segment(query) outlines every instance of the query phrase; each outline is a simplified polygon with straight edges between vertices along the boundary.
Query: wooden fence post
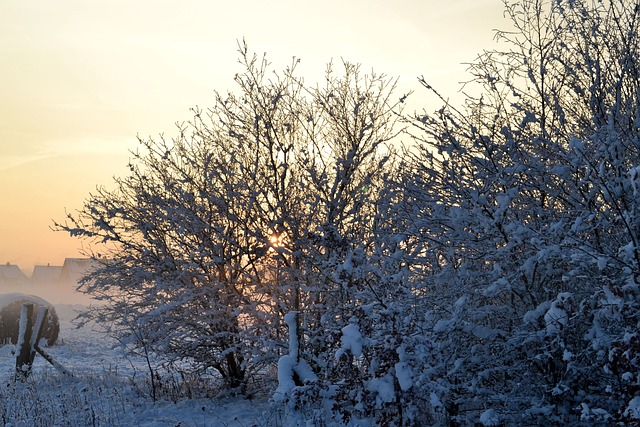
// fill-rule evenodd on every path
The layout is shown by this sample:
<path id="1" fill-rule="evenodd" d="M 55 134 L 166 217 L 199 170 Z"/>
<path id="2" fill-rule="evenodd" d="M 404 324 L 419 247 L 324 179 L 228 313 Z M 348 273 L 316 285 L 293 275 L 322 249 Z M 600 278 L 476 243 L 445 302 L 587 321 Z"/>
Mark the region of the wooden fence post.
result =
<path id="1" fill-rule="evenodd" d="M 31 350 L 31 338 L 33 330 L 33 304 L 29 303 L 24 303 L 22 306 L 19 324 L 19 331 L 17 343 L 16 368 L 16 378 L 19 378 L 23 380 L 29 375 L 32 365 Z"/>
<path id="2" fill-rule="evenodd" d="M 36 353 L 39 353 L 58 370 L 65 375 L 72 377 L 73 375 L 65 368 L 40 348 L 39 343 L 43 334 L 46 319 L 48 312 L 48 308 L 44 306 L 38 307 L 37 319 L 33 320 L 33 311 L 34 305 L 31 303 L 24 303 L 22 307 L 19 326 L 19 333 L 17 345 L 16 368 L 16 379 L 20 379 L 24 381 L 30 373 Z"/>

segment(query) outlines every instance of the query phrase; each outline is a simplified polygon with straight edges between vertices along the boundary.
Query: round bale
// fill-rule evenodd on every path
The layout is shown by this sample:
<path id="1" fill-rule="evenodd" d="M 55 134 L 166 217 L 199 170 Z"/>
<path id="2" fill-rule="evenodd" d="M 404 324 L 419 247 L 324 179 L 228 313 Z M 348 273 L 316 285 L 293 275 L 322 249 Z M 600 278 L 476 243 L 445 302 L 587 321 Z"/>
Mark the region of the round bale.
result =
<path id="1" fill-rule="evenodd" d="M 30 303 L 34 305 L 34 320 L 37 313 L 38 307 L 45 306 L 49 309 L 42 333 L 41 338 L 46 340 L 46 345 L 50 346 L 54 345 L 58 337 L 60 328 L 59 323 L 59 319 L 53 305 L 41 298 L 36 296 L 17 293 L 0 294 L 0 346 L 9 342 L 16 344 L 18 339 L 19 329 L 19 323 L 23 303 Z"/>

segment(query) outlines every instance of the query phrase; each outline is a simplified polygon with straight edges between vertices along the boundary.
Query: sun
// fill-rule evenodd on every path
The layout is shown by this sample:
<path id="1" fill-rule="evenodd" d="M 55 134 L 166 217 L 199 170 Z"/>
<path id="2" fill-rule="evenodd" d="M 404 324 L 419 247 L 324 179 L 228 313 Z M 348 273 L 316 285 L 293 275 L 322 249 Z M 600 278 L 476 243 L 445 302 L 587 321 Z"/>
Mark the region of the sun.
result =
<path id="1" fill-rule="evenodd" d="M 274 230 L 270 228 L 267 234 L 269 242 L 269 251 L 278 251 L 284 248 L 288 241 L 288 237 L 286 231 L 281 229 L 277 231 Z"/>
<path id="2" fill-rule="evenodd" d="M 269 239 L 271 247 L 272 248 L 279 248 L 283 246 L 284 239 L 284 235 L 282 234 L 274 234 L 276 233 L 269 235 Z"/>

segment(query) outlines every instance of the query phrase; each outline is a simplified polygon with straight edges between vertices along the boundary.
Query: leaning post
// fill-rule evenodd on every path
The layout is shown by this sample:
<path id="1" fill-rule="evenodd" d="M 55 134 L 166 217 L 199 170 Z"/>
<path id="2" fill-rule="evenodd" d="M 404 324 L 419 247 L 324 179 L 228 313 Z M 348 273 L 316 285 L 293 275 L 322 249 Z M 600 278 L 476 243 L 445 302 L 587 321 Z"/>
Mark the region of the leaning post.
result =
<path id="1" fill-rule="evenodd" d="M 22 306 L 19 324 L 19 331 L 17 344 L 16 367 L 16 379 L 24 380 L 29 374 L 32 366 L 31 349 L 31 342 L 33 330 L 33 313 L 34 305 L 30 303 L 24 303 Z"/>
<path id="2" fill-rule="evenodd" d="M 44 326 L 48 312 L 48 308 L 45 306 L 39 306 L 37 314 L 33 327 L 29 347 L 29 366 L 32 366 L 36 353 L 38 347 L 44 331 Z"/>
<path id="3" fill-rule="evenodd" d="M 34 305 L 30 303 L 24 303 L 22 306 L 19 327 L 19 333 L 17 345 L 16 368 L 16 379 L 21 379 L 23 382 L 30 374 L 36 353 L 39 353 L 58 370 L 65 375 L 72 377 L 73 375 L 59 363 L 54 360 L 51 356 L 41 349 L 39 344 L 43 334 L 45 321 L 48 313 L 48 308 L 43 306 L 38 308 L 37 318 L 34 323 L 33 312 Z"/>

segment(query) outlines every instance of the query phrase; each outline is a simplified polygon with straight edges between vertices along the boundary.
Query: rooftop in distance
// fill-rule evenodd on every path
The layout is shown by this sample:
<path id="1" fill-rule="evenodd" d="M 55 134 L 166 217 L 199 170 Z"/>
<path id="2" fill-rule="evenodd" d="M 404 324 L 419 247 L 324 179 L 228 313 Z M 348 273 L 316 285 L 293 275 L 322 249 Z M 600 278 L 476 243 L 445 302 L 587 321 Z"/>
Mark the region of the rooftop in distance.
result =
<path id="1" fill-rule="evenodd" d="M 31 274 L 31 276 L 27 276 L 17 265 L 8 263 L 4 264 L 0 264 L 0 285 L 15 285 L 29 283 L 37 284 L 50 283 L 54 283 L 62 281 L 69 282 L 76 282 L 86 273 L 96 266 L 96 261 L 89 258 L 66 258 L 62 266 L 48 265 L 35 265 Z"/>

